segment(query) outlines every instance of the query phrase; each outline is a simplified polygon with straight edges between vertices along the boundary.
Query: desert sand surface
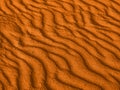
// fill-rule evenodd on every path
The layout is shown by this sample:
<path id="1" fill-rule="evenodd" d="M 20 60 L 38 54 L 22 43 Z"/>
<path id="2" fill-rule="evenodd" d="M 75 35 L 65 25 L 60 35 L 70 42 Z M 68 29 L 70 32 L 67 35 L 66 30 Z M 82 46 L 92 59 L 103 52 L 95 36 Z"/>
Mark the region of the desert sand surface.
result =
<path id="1" fill-rule="evenodd" d="M 120 90 L 120 0 L 0 0 L 0 90 Z"/>

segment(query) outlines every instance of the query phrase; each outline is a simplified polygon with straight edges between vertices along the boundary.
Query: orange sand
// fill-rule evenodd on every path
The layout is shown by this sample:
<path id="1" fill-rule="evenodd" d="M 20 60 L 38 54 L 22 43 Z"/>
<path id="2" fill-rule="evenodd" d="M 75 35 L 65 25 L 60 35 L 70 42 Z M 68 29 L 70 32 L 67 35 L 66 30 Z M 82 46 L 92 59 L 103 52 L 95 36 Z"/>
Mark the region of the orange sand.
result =
<path id="1" fill-rule="evenodd" d="M 120 90 L 120 0 L 0 0 L 0 90 Z"/>

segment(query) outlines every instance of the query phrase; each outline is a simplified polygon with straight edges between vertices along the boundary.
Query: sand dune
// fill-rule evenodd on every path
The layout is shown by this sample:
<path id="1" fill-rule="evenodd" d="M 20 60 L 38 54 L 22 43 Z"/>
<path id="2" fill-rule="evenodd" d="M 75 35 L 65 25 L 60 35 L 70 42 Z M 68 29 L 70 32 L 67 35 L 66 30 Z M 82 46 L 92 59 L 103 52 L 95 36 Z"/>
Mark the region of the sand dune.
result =
<path id="1" fill-rule="evenodd" d="M 0 90 L 120 90 L 120 0 L 0 0 Z"/>

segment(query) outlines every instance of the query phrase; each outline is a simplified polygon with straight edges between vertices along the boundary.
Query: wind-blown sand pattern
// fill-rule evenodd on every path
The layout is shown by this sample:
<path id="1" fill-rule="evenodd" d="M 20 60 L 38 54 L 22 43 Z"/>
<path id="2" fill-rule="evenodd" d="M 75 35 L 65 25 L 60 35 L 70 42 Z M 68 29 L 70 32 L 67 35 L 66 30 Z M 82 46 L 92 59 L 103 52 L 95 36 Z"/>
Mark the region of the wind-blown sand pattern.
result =
<path id="1" fill-rule="evenodd" d="M 0 90 L 120 90 L 120 0 L 0 0 Z"/>

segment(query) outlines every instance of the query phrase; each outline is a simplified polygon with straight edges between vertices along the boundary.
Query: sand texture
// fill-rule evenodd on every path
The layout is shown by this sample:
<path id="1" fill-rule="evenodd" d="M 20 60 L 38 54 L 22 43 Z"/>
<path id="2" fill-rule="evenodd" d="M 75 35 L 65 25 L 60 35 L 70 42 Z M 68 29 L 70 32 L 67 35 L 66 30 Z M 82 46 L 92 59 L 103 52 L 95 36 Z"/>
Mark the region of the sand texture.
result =
<path id="1" fill-rule="evenodd" d="M 0 0 L 0 90 L 120 90 L 120 0 Z"/>

